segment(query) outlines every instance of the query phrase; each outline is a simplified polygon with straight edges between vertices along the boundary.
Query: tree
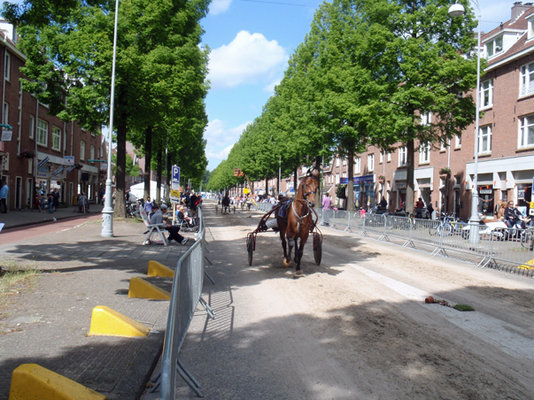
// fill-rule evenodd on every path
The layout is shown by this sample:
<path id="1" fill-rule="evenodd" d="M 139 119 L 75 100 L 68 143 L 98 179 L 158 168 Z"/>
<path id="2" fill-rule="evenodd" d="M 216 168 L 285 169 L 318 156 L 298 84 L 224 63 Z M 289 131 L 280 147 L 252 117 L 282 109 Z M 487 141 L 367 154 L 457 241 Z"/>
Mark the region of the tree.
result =
<path id="1" fill-rule="evenodd" d="M 382 82 L 378 92 L 371 97 L 370 109 L 382 110 L 382 103 L 387 101 L 389 114 L 381 123 L 369 127 L 374 144 L 387 148 L 400 142 L 406 145 L 408 150 L 407 169 L 407 188 L 406 207 L 410 213 L 414 209 L 414 157 L 416 141 L 422 144 L 435 142 L 458 135 L 474 120 L 474 99 L 462 95 L 475 86 L 476 76 L 476 61 L 463 57 L 475 44 L 472 30 L 475 26 L 472 13 L 468 13 L 463 22 L 451 19 L 447 14 L 449 3 L 441 0 L 420 1 L 358 0 L 338 0 L 342 3 L 355 9 L 360 21 L 365 23 L 364 37 L 360 51 L 359 64 L 371 73 L 371 78 Z M 422 125 L 421 116 L 432 113 L 432 122 Z"/>

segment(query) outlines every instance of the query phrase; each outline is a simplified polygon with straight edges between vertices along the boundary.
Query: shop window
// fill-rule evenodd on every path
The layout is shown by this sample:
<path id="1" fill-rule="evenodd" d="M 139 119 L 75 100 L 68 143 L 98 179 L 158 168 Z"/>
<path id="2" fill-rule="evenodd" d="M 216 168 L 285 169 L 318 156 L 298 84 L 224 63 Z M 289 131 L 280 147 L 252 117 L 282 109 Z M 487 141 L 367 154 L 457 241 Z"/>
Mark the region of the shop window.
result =
<path id="1" fill-rule="evenodd" d="M 398 152 L 399 156 L 398 161 L 398 165 L 399 167 L 406 166 L 407 160 L 407 147 L 405 146 L 401 147 L 399 147 Z"/>

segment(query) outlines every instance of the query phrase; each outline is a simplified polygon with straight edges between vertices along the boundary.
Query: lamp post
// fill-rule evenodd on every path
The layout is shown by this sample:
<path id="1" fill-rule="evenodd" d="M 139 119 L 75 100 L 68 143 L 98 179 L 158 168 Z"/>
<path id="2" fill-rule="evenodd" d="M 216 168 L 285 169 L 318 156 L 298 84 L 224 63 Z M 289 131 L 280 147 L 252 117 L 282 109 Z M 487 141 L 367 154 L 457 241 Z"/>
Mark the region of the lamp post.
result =
<path id="1" fill-rule="evenodd" d="M 102 212 L 103 215 L 101 237 L 113 237 L 113 218 L 112 189 L 112 180 L 111 178 L 112 168 L 111 164 L 112 160 L 112 141 L 113 123 L 114 101 L 115 77 L 116 52 L 117 44 L 117 36 L 118 14 L 119 0 L 116 0 L 115 5 L 114 30 L 112 65 L 111 87 L 110 102 L 110 120 L 108 128 L 108 142 L 107 173 L 105 197 L 105 203 Z"/>
<path id="2" fill-rule="evenodd" d="M 471 214 L 469 222 L 470 228 L 469 240 L 471 244 L 476 245 L 478 244 L 480 239 L 479 234 L 479 226 L 480 220 L 478 210 L 479 201 L 478 184 L 478 164 L 479 142 L 479 119 L 480 97 L 480 85 L 481 33 L 481 16 L 480 5 L 476 0 L 472 0 L 476 7 L 478 12 L 477 19 L 477 73 L 475 97 L 475 105 L 476 109 L 475 124 L 474 160 L 473 183 L 471 203 Z M 449 16 L 453 17 L 458 17 L 464 15 L 465 11 L 463 5 L 457 3 L 450 6 L 448 12 Z"/>

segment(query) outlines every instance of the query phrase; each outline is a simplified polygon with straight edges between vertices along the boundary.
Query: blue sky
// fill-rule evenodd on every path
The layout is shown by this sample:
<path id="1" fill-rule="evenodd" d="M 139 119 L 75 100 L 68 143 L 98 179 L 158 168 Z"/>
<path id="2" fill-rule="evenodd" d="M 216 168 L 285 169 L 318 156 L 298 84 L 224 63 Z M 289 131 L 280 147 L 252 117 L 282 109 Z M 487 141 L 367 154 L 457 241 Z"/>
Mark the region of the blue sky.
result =
<path id="1" fill-rule="evenodd" d="M 209 15 L 201 22 L 205 31 L 203 41 L 211 50 L 209 67 L 211 88 L 206 99 L 206 106 L 209 122 L 204 135 L 207 140 L 206 154 L 209 162 L 208 169 L 213 170 L 222 160 L 226 159 L 231 148 L 238 139 L 246 125 L 261 115 L 263 106 L 272 94 L 275 84 L 280 81 L 287 66 L 287 61 L 296 48 L 304 39 L 309 30 L 315 11 L 323 0 L 212 0 Z M 507 1 L 492 1 L 479 1 L 482 15 L 482 31 L 488 31 L 510 18 L 511 7 L 515 0 Z"/>

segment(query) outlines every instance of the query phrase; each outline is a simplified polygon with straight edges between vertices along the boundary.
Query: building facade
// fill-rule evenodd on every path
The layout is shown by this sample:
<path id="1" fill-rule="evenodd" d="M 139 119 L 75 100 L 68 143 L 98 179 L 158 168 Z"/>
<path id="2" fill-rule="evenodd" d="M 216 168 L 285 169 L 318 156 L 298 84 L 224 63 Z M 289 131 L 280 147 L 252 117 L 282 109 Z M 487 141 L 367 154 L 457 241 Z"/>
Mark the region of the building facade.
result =
<path id="1" fill-rule="evenodd" d="M 65 122 L 54 116 L 49 114 L 46 105 L 40 104 L 33 95 L 22 90 L 20 68 L 24 65 L 25 57 L 17 48 L 14 39 L 12 25 L 0 21 L 0 34 L 4 40 L 0 40 L 0 63 L 2 74 L 2 140 L 0 144 L 0 174 L 2 179 L 7 182 L 9 190 L 8 201 L 8 210 L 18 210 L 32 207 L 34 192 L 42 189 L 45 193 L 58 188 L 61 204 L 70 205 L 75 203 L 79 193 L 83 192 L 92 200 L 96 200 L 105 179 L 106 158 L 100 132 L 89 132 L 83 129 L 75 122 Z"/>

